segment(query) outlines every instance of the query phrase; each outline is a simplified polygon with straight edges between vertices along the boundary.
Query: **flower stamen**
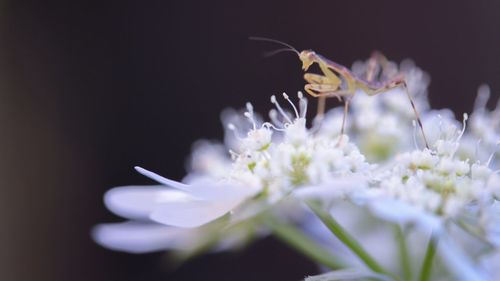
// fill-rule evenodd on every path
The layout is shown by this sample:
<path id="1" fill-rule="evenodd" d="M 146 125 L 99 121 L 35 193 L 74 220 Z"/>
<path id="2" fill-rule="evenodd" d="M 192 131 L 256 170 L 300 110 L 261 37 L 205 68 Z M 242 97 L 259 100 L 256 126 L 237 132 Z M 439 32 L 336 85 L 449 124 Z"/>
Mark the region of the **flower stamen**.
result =
<path id="1" fill-rule="evenodd" d="M 240 140 L 244 139 L 239 135 L 238 134 L 237 129 L 235 125 L 231 123 L 228 123 L 227 126 L 228 129 L 233 132 L 234 135 L 236 139 Z"/>
<path id="2" fill-rule="evenodd" d="M 285 93 L 283 93 L 283 97 L 289 102 L 293 109 L 295 113 L 296 118 L 300 118 L 299 112 L 298 111 L 296 107 L 293 103 L 289 98 L 289 96 Z"/>
<path id="3" fill-rule="evenodd" d="M 271 109 L 269 112 L 269 116 L 272 122 L 273 123 L 277 126 L 284 127 L 283 121 L 282 123 L 278 118 L 278 114 L 276 109 Z"/>
<path id="4" fill-rule="evenodd" d="M 491 163 L 495 156 L 497 151 L 497 147 L 500 145 L 500 141 L 496 143 L 494 151 L 492 152 L 488 159 L 486 163 L 486 166 L 489 167 L 490 163 Z"/>
<path id="5" fill-rule="evenodd" d="M 417 128 L 416 121 L 414 120 L 412 120 L 413 132 L 413 139 L 414 145 L 416 149 L 416 150 L 420 150 L 420 149 L 417 142 L 416 135 L 416 129 L 417 131 L 416 126 Z"/>
<path id="6" fill-rule="evenodd" d="M 276 107 L 280 114 L 290 123 L 292 123 L 292 121 L 284 111 L 279 104 L 274 94 L 273 96 L 272 94 L 271 99 L 271 103 L 273 103 Z"/>
<path id="7" fill-rule="evenodd" d="M 466 122 L 468 119 L 468 115 L 469 114 L 465 113 L 463 115 L 463 122 L 462 120 L 463 125 L 462 129 L 458 136 L 456 140 L 456 142 L 459 142 L 465 132 L 466 128 Z"/>
<path id="8" fill-rule="evenodd" d="M 255 130 L 257 129 L 256 120 L 255 122 L 253 107 L 251 103 L 247 102 L 246 104 L 247 112 L 244 113 L 244 116 L 249 119 L 253 126 L 254 131 Z"/>
<path id="9" fill-rule="evenodd" d="M 298 91 L 299 104 L 300 114 L 301 112 L 300 118 L 306 118 L 307 110 L 307 99 L 306 99 L 301 91 Z"/>
<path id="10" fill-rule="evenodd" d="M 264 123 L 263 123 L 262 127 L 264 127 L 268 129 L 271 128 L 277 131 L 285 131 L 285 129 L 282 129 L 278 128 L 271 123 L 270 122 L 266 122 Z"/>

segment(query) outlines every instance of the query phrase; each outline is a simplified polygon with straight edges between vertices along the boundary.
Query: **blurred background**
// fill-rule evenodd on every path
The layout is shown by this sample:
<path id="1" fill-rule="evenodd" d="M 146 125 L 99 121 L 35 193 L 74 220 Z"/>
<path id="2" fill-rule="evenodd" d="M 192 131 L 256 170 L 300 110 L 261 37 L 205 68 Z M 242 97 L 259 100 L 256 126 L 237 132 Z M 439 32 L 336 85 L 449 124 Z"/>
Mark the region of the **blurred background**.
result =
<path id="1" fill-rule="evenodd" d="M 467 5 L 454 1 L 436 1 L 431 4 L 369 1 L 197 1 L 75 1 L 0 1 L 0 243 L 0 280 L 298 280 L 318 271 L 313 264 L 272 238 L 261 240 L 242 252 L 202 256 L 178 268 L 172 268 L 163 254 L 132 255 L 109 251 L 94 244 L 89 235 L 91 227 L 98 223 L 122 220 L 106 210 L 102 202 L 102 194 L 112 186 L 153 183 L 132 170 L 134 165 L 140 165 L 174 179 L 181 179 L 185 172 L 185 161 L 195 140 L 202 138 L 222 140 L 222 130 L 218 115 L 226 107 L 242 108 L 246 101 L 251 101 L 259 113 L 271 109 L 269 96 L 286 91 L 293 95 L 304 86 L 299 59 L 288 53 L 266 58 L 262 54 L 279 46 L 248 40 L 248 36 L 265 36 L 285 41 L 301 49 L 313 49 L 336 62 L 349 66 L 356 60 L 367 58 L 372 50 L 380 50 L 395 62 L 409 57 L 431 75 L 430 100 L 434 108 L 450 107 L 458 114 L 471 111 L 478 86 L 485 82 L 491 85 L 494 105 L 500 93 L 500 2 L 475 2 Z"/>

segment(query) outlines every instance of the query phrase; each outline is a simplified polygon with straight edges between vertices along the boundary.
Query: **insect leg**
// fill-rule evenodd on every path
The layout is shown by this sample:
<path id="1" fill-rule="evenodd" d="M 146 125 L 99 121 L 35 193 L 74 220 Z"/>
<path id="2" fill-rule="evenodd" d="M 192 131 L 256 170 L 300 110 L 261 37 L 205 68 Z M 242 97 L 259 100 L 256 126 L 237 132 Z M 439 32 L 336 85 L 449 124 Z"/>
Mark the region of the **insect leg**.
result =
<path id="1" fill-rule="evenodd" d="M 422 122 L 419 114 L 417 110 L 414 102 L 409 92 L 406 82 L 404 82 L 403 80 L 402 85 L 404 88 L 406 94 L 410 102 L 417 120 L 419 126 L 427 149 L 430 149 L 424 130 Z"/>
<path id="2" fill-rule="evenodd" d="M 389 80 L 384 83 L 383 83 L 382 87 L 379 88 L 375 90 L 366 90 L 365 88 L 365 92 L 370 96 L 373 96 L 394 88 L 399 87 L 403 87 L 412 107 L 418 124 L 420 128 L 425 145 L 427 149 L 430 149 L 424 130 L 422 122 L 419 114 L 417 109 L 416 108 L 414 101 L 409 92 L 408 89 L 406 82 L 400 77 L 396 77 L 395 79 Z"/>
<path id="3" fill-rule="evenodd" d="M 322 75 L 307 73 L 304 74 L 304 79 L 309 83 L 315 85 L 326 85 L 334 90 L 340 86 L 341 81 L 334 73 L 327 69 L 327 72 L 323 71 L 326 75 Z M 317 116 L 322 117 L 325 111 L 326 97 L 324 96 L 318 96 L 318 103 Z M 308 93 L 315 97 L 315 95 L 308 91 Z M 339 100 L 340 102 L 340 97 Z"/>
<path id="4" fill-rule="evenodd" d="M 325 112 L 326 104 L 326 97 L 324 96 L 320 96 L 319 98 L 318 96 L 317 112 L 316 116 L 321 120 L 323 117 Z"/>
<path id="5" fill-rule="evenodd" d="M 332 97 L 334 96 L 340 99 L 342 96 L 344 101 L 344 109 L 341 129 L 340 136 L 336 146 L 339 146 L 342 141 L 345 130 L 346 121 L 348 113 L 350 99 L 351 99 L 355 92 L 353 87 L 349 88 L 345 90 L 340 90 L 332 91 L 330 87 L 325 87 L 325 85 L 310 84 L 306 84 L 305 87 L 306 92 L 315 97 L 323 98 Z"/>
<path id="6" fill-rule="evenodd" d="M 322 97 L 326 98 L 331 97 L 337 97 L 341 102 L 341 97 L 350 96 L 354 95 L 354 91 L 349 89 L 343 90 L 336 90 L 331 87 L 328 87 L 324 85 L 312 84 L 306 84 L 304 88 L 305 91 L 309 94 L 314 97 Z"/>
<path id="7" fill-rule="evenodd" d="M 352 97 L 344 97 L 344 109 L 342 121 L 341 130 L 340 134 L 336 147 L 340 146 L 340 145 L 342 141 L 345 129 L 346 121 L 348 113 L 350 98 Z"/>
<path id="8" fill-rule="evenodd" d="M 328 78 L 325 76 L 316 74 L 306 73 L 305 72 L 304 77 L 304 78 L 308 83 L 313 84 L 326 84 L 330 82 Z M 325 110 L 326 98 L 324 97 L 318 97 L 317 115 L 316 116 L 320 118 L 322 118 L 324 114 Z M 315 96 L 315 92 L 314 95 L 311 90 L 306 89 L 306 90 L 310 95 Z M 311 88 L 308 85 L 307 88 Z"/>
<path id="9" fill-rule="evenodd" d="M 333 84 L 331 80 L 326 76 L 317 74 L 310 73 L 306 73 L 304 74 L 304 78 L 308 83 L 315 84 Z M 337 84 L 335 85 L 339 85 L 341 84 Z"/>
<path id="10" fill-rule="evenodd" d="M 366 81 L 371 82 L 375 80 L 378 75 L 379 75 L 387 68 L 388 64 L 388 60 L 382 53 L 378 51 L 373 51 L 367 63 L 367 65 L 366 78 L 365 76 Z"/>
<path id="11" fill-rule="evenodd" d="M 338 75 L 333 71 L 329 68 L 335 69 L 334 70 L 339 72 L 339 75 L 343 75 L 342 74 L 341 70 L 337 69 L 334 65 L 330 65 L 326 62 L 325 61 L 321 61 L 318 65 L 326 78 L 327 82 L 332 85 L 336 86 L 337 88 L 341 86 L 342 81 Z M 326 96 L 320 96 L 318 99 L 318 105 L 317 116 L 318 116 L 322 117 L 324 114 L 326 106 Z M 341 100 L 339 96 L 335 96 L 340 100 Z"/>

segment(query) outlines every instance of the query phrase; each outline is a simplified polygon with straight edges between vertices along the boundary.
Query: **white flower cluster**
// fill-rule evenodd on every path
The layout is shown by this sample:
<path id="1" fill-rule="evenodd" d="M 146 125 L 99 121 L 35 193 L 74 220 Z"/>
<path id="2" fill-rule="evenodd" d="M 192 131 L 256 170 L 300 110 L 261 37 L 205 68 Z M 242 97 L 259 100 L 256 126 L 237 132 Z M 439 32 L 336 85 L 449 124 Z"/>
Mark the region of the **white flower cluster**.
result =
<path id="1" fill-rule="evenodd" d="M 478 160 L 489 163 L 487 164 L 494 169 L 500 169 L 500 162 L 498 146 L 500 145 L 500 99 L 499 99 L 495 109 L 491 111 L 487 109 L 486 104 L 490 97 L 490 90 L 488 86 L 482 85 L 479 89 L 477 98 L 474 106 L 474 110 L 468 123 L 469 129 L 464 136 L 458 152 L 461 158 L 467 159 L 466 158 Z"/>
<path id="2" fill-rule="evenodd" d="M 402 88 L 395 88 L 374 98 L 366 95 L 360 90 L 352 100 L 350 113 L 347 119 L 347 128 L 352 138 L 369 161 L 381 162 L 389 159 L 399 152 L 411 149 L 414 145 L 413 139 L 405 137 L 413 135 L 412 121 L 415 116 L 409 101 Z M 416 106 L 425 121 L 427 115 L 433 115 L 433 112 L 428 112 L 427 89 L 430 80 L 427 74 L 417 67 L 410 60 L 402 62 L 399 71 L 405 75 L 408 90 L 412 95 Z M 339 110 L 331 110 L 324 120 L 321 130 L 322 134 L 333 136 L 337 136 L 340 132 L 343 111 Z M 362 78 L 367 69 L 367 63 L 359 61 L 354 64 L 352 71 Z M 385 67 L 382 76 L 388 78 L 398 72 L 398 68 L 394 63 L 390 62 L 388 67 Z"/>
<path id="3" fill-rule="evenodd" d="M 230 177 L 243 182 L 245 178 L 252 177 L 260 183 L 260 189 L 268 195 L 268 199 L 278 199 L 291 192 L 296 188 L 311 185 L 317 185 L 355 175 L 366 175 L 370 170 L 370 166 L 354 144 L 350 143 L 347 136 L 333 138 L 316 134 L 315 129 L 307 130 L 305 114 L 306 114 L 307 102 L 299 91 L 299 96 L 300 111 L 296 108 L 287 95 L 283 94 L 285 100 L 289 102 L 296 116 L 290 115 L 284 111 L 274 96 L 271 98 L 271 102 L 276 105 L 277 111 L 271 111 L 273 123 L 265 123 L 258 125 L 254 115 L 252 106 L 247 103 L 247 110 L 244 114 L 249 120 L 253 126 L 243 138 L 236 136 L 239 140 L 239 146 L 236 152 L 231 151 L 234 163 L 229 173 Z M 231 123 L 227 125 L 231 130 L 237 131 L 236 126 Z M 272 133 L 278 135 L 272 140 Z"/>
<path id="4" fill-rule="evenodd" d="M 377 183 L 384 198 L 393 198 L 406 202 L 421 209 L 442 217 L 452 217 L 456 216 L 472 203 L 480 205 L 490 203 L 496 198 L 500 198 L 499 175 L 491 170 L 487 165 L 479 163 L 472 163 L 468 160 L 460 160 L 455 156 L 461 138 L 465 130 L 465 124 L 463 130 L 459 131 L 455 128 L 449 127 L 447 132 L 443 132 L 444 137 L 437 140 L 433 150 L 417 150 L 400 154 L 391 164 L 392 168 L 384 168 Z"/>
<path id="5" fill-rule="evenodd" d="M 99 225 L 94 231 L 94 239 L 106 247 L 133 252 L 143 252 L 164 249 L 191 249 L 219 243 L 218 249 L 233 247 L 245 240 L 248 233 L 261 234 L 266 232 L 259 221 L 259 217 L 303 213 L 305 208 L 296 202 L 318 203 L 327 209 L 342 200 L 370 213 L 365 219 L 372 220 L 376 218 L 404 229 L 411 229 L 417 224 L 423 232 L 443 241 L 438 250 L 447 265 L 461 268 L 443 270 L 459 280 L 497 280 L 490 264 L 497 258 L 500 250 L 500 178 L 496 154 L 500 138 L 500 106 L 491 112 L 485 107 L 490 91 L 482 86 L 475 108 L 466 127 L 468 116 L 464 115 L 462 127 L 449 110 L 432 111 L 426 99 L 429 77 L 410 62 L 405 62 L 399 67 L 391 62 L 380 75 L 389 78 L 396 73 L 404 73 L 430 143 L 430 148 L 423 148 L 423 141 L 415 124 L 415 115 L 405 94 L 398 88 L 377 97 L 369 97 L 360 93 L 352 100 L 352 109 L 347 119 L 347 135 L 340 135 L 342 112 L 336 109 L 327 113 L 326 117 L 309 128 L 306 120 L 307 101 L 299 91 L 297 107 L 287 94 L 282 94 L 292 113 L 284 110 L 274 95 L 271 100 L 275 107 L 270 113 L 270 122 L 263 122 L 249 102 L 242 114 L 227 110 L 222 116 L 226 127 L 225 144 L 216 144 L 204 141 L 196 144 L 188 166 L 189 173 L 182 182 L 173 181 L 138 167 L 137 171 L 158 182 L 159 186 L 131 186 L 114 188 L 105 195 L 105 203 L 111 211 L 130 220 L 124 223 Z M 486 244 L 487 254 L 464 254 L 465 244 L 454 238 L 454 226 L 464 230 L 471 237 Z M 291 223 L 308 227 L 313 225 L 300 222 L 311 214 L 294 216 Z M 366 72 L 366 63 L 355 63 L 353 72 L 362 75 Z M 381 242 L 377 235 L 375 249 L 393 241 L 390 236 Z M 377 274 L 386 274 L 367 259 L 367 265 Z M 317 236 L 321 231 L 306 229 Z M 367 229 L 364 238 L 369 237 L 372 232 Z"/>
<path id="6" fill-rule="evenodd" d="M 189 173 L 182 183 L 165 178 L 142 168 L 136 167 L 138 172 L 162 184 L 162 186 L 134 186 L 118 187 L 106 192 L 105 201 L 108 208 L 116 214 L 132 220 L 132 222 L 99 225 L 93 232 L 95 240 L 107 247 L 133 252 L 141 252 L 174 247 L 163 243 L 145 243 L 148 247 L 140 248 L 144 243 L 139 234 L 137 240 L 119 239 L 124 229 L 131 229 L 137 219 L 149 221 L 148 224 L 141 223 L 133 232 L 141 234 L 146 238 L 151 236 L 160 237 L 156 233 L 173 233 L 175 243 L 188 244 L 185 239 L 191 239 L 191 245 L 201 241 L 198 227 L 214 222 L 230 212 L 232 219 L 231 225 L 289 197 L 297 188 L 328 183 L 339 187 L 335 191 L 345 194 L 355 191 L 351 187 L 354 177 L 367 176 L 371 168 L 354 144 L 350 143 L 347 136 L 333 138 L 314 134 L 315 129 L 307 129 L 306 122 L 307 101 L 299 91 L 299 109 L 292 103 L 287 95 L 283 94 L 284 99 L 289 102 L 295 115 L 285 112 L 274 96 L 270 100 L 277 108 L 270 113 L 273 122 L 261 123 L 254 114 L 252 105 L 247 103 L 243 121 L 238 116 L 232 115 L 227 118 L 237 122 L 226 124 L 228 131 L 227 141 L 231 158 L 227 158 L 223 146 L 202 141 L 196 145 L 190 162 Z M 325 192 L 309 188 L 304 196 L 311 196 L 310 192 Z M 192 228 L 188 235 L 176 228 Z M 246 131 L 239 128 L 249 124 L 250 128 Z M 153 227 L 158 222 L 166 227 Z"/>

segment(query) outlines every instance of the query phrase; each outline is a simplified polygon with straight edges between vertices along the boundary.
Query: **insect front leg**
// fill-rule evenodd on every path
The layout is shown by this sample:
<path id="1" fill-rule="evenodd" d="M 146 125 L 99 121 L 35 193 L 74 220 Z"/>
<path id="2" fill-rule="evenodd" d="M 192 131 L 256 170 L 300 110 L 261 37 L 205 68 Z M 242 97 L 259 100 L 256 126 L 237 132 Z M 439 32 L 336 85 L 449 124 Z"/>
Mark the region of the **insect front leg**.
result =
<path id="1" fill-rule="evenodd" d="M 325 98 L 330 97 L 336 97 L 344 100 L 344 110 L 343 114 L 341 130 L 338 142 L 337 142 L 336 146 L 339 146 L 343 139 L 349 107 L 350 99 L 355 95 L 354 87 L 349 88 L 345 90 L 341 90 L 331 91 L 326 87 L 317 87 L 322 85 L 310 84 L 306 84 L 305 87 L 306 92 L 315 97 L 321 97 Z"/>
<path id="2" fill-rule="evenodd" d="M 335 82 L 337 81 L 331 81 L 333 80 L 328 77 L 323 75 L 310 73 L 306 73 L 304 74 L 304 78 L 308 83 L 315 84 L 326 84 L 340 86 L 340 83 Z"/>
<path id="3" fill-rule="evenodd" d="M 349 90 L 337 90 L 332 87 L 327 86 L 329 85 L 310 84 L 306 84 L 304 87 L 305 91 L 312 96 L 318 98 L 322 97 L 326 98 L 331 97 L 335 97 L 339 99 L 339 101 L 342 101 L 342 97 L 348 96 L 352 96 L 354 93 L 354 91 L 347 89 Z"/>
<path id="4" fill-rule="evenodd" d="M 328 87 L 328 90 L 334 91 L 341 85 L 341 81 L 333 72 L 329 71 L 328 75 L 322 75 L 307 73 L 304 74 L 304 78 L 309 84 L 305 86 L 305 90 L 311 95 L 318 98 L 318 103 L 317 116 L 320 117 L 324 116 L 326 100 L 326 96 L 317 95 L 313 90 L 314 86 L 312 85 L 326 85 L 324 87 Z M 318 87 L 322 87 L 324 86 L 320 86 Z M 314 90 L 317 91 L 319 90 Z"/>

